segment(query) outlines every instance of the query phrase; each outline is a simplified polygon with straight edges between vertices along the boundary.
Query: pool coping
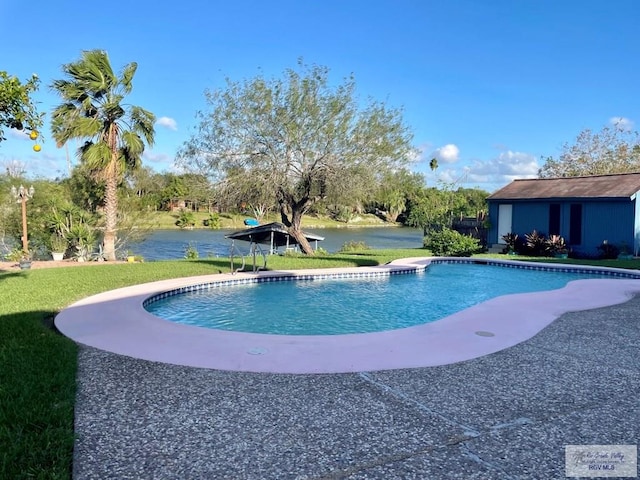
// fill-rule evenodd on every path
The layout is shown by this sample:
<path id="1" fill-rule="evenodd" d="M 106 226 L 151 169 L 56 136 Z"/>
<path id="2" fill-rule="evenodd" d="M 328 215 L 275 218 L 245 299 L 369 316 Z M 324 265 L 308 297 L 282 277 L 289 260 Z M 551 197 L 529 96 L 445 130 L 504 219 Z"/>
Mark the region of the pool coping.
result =
<path id="1" fill-rule="evenodd" d="M 317 373 L 345 373 L 423 367 L 450 364 L 494 353 L 529 339 L 564 313 L 603 307 L 625 302 L 640 291 L 640 272 L 613 268 L 489 259 L 415 257 L 397 260 L 382 266 L 207 275 L 159 281 L 113 290 L 86 298 L 69 306 L 56 316 L 55 324 L 60 332 L 79 343 L 122 355 L 152 361 L 186 366 L 234 371 L 300 374 Z M 320 336 L 254 334 L 218 330 L 182 325 L 158 318 L 145 310 L 143 304 L 151 297 L 168 291 L 220 281 L 239 283 L 281 278 L 293 279 L 314 276 L 370 276 L 395 274 L 424 269 L 433 261 L 487 263 L 531 269 L 546 269 L 606 271 L 614 275 L 638 275 L 638 279 L 600 279 L 576 280 L 557 290 L 501 296 L 476 305 L 434 322 L 396 330 L 370 333 Z"/>

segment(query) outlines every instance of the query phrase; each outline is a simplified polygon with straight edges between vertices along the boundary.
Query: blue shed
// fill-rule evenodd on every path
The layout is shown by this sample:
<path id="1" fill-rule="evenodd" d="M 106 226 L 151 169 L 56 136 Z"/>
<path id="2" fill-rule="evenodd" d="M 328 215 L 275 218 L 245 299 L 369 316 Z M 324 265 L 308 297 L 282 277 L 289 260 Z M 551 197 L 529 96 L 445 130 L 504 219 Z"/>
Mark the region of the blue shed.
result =
<path id="1" fill-rule="evenodd" d="M 535 230 L 547 236 L 554 234 L 562 236 L 573 251 L 591 255 L 599 253 L 597 247 L 606 241 L 619 247 L 625 245 L 637 256 L 640 246 L 640 212 L 638 196 L 640 189 L 640 173 L 618 174 L 560 178 L 515 180 L 488 197 L 489 217 L 491 221 L 487 240 L 488 246 L 504 244 L 502 236 L 509 232 L 522 236 Z"/>

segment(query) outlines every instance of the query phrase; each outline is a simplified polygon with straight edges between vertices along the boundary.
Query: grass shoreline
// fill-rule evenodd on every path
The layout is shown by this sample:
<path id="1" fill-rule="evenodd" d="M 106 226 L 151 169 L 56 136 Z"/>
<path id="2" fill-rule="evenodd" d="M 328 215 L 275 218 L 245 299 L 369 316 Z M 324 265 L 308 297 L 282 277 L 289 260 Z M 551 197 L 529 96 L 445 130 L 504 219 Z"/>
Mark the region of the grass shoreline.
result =
<path id="1" fill-rule="evenodd" d="M 55 314 L 75 301 L 107 290 L 164 279 L 229 272 L 229 258 L 208 258 L 193 260 L 171 260 L 141 263 L 95 263 L 68 267 L 0 271 L 0 416 L 0 478 L 15 479 L 37 478 L 70 479 L 71 475 L 74 434 L 73 428 L 78 346 L 73 341 L 55 332 L 49 325 Z M 313 257 L 291 256 L 271 256 L 268 265 L 270 270 L 380 265 L 395 259 L 406 257 L 429 256 L 429 251 L 418 248 L 397 250 L 370 250 Z M 640 269 L 640 259 L 626 260 L 562 260 L 546 258 L 512 257 L 485 254 L 478 257 Z"/>

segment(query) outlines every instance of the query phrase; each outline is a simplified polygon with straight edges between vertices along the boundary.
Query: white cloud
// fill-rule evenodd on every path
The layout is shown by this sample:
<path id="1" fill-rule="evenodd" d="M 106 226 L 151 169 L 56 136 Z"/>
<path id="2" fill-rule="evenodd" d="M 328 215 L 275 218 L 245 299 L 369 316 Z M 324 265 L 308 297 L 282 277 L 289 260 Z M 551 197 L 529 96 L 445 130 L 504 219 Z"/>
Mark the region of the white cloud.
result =
<path id="1" fill-rule="evenodd" d="M 530 178 L 537 178 L 540 166 L 535 156 L 531 154 L 506 150 L 490 160 L 476 160 L 465 166 L 461 165 L 457 168 L 449 168 L 439 169 L 437 173 L 437 180 L 445 183 L 468 187 L 477 187 L 492 192 L 515 179 Z"/>
<path id="2" fill-rule="evenodd" d="M 157 153 L 146 149 L 143 153 L 143 160 L 149 162 L 153 164 L 169 166 L 174 160 L 173 156 L 165 153 Z"/>
<path id="3" fill-rule="evenodd" d="M 6 173 L 8 168 L 20 168 L 20 164 L 23 164 L 26 177 L 31 178 L 47 178 L 51 179 L 68 175 L 66 160 L 64 156 L 60 156 L 57 150 L 50 148 L 51 143 L 43 144 L 43 150 L 37 153 L 30 150 L 21 155 L 18 160 L 4 155 L 0 152 L 0 173 Z"/>
<path id="4" fill-rule="evenodd" d="M 623 131 L 631 131 L 634 127 L 634 122 L 628 118 L 622 117 L 613 117 L 609 119 L 609 123 L 619 129 Z"/>
<path id="5" fill-rule="evenodd" d="M 177 123 L 174 119 L 169 117 L 164 116 L 157 119 L 156 124 L 164 127 L 174 131 L 177 131 Z"/>
<path id="6" fill-rule="evenodd" d="M 408 161 L 412 163 L 418 163 L 424 160 L 425 152 L 425 151 L 422 146 L 420 146 L 415 148 L 410 151 L 408 157 Z"/>
<path id="7" fill-rule="evenodd" d="M 442 183 L 447 184 L 455 185 L 457 187 L 462 185 L 468 183 L 468 167 L 465 167 L 461 169 L 456 169 L 452 168 L 440 170 L 437 173 L 437 180 Z"/>
<path id="8" fill-rule="evenodd" d="M 454 163 L 458 161 L 460 152 L 458 147 L 454 144 L 447 144 L 437 149 L 433 152 L 433 156 L 440 162 L 447 163 Z"/>
<path id="9" fill-rule="evenodd" d="M 537 178 L 540 166 L 537 159 L 534 155 L 522 152 L 515 152 L 508 150 L 499 154 L 498 156 L 487 161 L 476 161 L 468 168 L 467 182 L 472 183 L 485 183 L 503 186 L 515 179 L 532 178 Z"/>

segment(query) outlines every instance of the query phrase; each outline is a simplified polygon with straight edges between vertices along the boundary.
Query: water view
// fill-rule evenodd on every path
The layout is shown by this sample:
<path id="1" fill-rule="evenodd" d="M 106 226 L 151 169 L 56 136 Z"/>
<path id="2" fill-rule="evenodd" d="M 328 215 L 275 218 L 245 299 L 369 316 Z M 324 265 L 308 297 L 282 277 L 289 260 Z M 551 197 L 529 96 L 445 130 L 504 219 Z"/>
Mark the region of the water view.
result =
<path id="1" fill-rule="evenodd" d="M 146 261 L 175 259 L 184 258 L 186 248 L 190 245 L 196 248 L 201 258 L 225 256 L 229 256 L 231 241 L 224 236 L 238 230 L 175 230 L 157 230 L 152 232 L 141 242 L 130 245 L 130 249 L 134 254 L 142 256 Z M 420 248 L 422 244 L 422 231 L 419 229 L 395 227 L 368 227 L 366 228 L 349 228 L 305 229 L 306 232 L 312 233 L 325 237 L 324 241 L 319 242 L 318 246 L 331 253 L 337 252 L 347 242 L 363 242 L 372 248 L 381 249 L 406 248 Z M 235 245 L 244 253 L 248 253 L 249 243 L 236 241 Z"/>

